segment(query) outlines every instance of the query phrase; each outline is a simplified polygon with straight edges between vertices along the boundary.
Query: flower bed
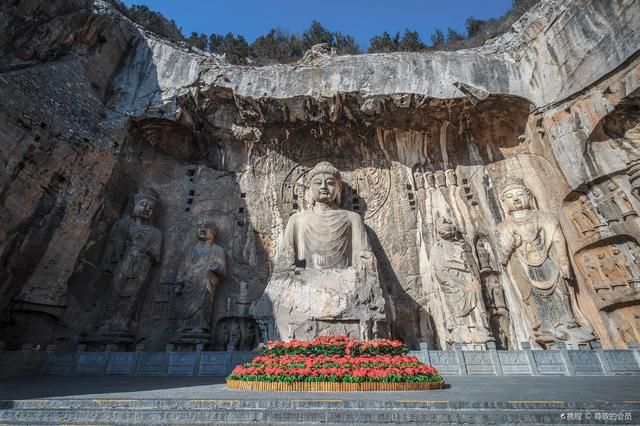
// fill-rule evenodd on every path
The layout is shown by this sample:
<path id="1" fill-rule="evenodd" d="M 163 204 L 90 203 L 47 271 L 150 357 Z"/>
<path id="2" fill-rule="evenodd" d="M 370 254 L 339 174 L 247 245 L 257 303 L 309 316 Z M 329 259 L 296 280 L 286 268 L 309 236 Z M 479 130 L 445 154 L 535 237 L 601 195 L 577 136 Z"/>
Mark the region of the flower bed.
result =
<path id="1" fill-rule="evenodd" d="M 407 354 L 409 349 L 402 342 L 390 340 L 359 341 L 342 336 L 317 337 L 311 341 L 294 340 L 290 341 L 270 342 L 262 348 L 262 354 L 254 358 L 251 362 L 236 367 L 227 379 L 228 386 L 243 389 L 266 390 L 419 390 L 441 388 L 443 379 L 433 367 L 426 365 L 413 356 Z"/>

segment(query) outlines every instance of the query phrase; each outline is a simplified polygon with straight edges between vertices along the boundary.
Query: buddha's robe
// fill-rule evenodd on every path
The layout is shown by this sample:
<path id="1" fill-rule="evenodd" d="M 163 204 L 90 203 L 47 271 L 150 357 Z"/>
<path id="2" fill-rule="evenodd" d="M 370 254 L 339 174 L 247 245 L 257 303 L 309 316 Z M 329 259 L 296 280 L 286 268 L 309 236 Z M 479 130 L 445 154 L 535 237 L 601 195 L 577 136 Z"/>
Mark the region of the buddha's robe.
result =
<path id="1" fill-rule="evenodd" d="M 318 204 L 312 209 L 295 214 L 289 219 L 279 251 L 274 272 L 263 295 L 251 308 L 251 313 L 258 319 L 270 318 L 275 329 L 264 333 L 271 338 L 311 338 L 321 334 L 350 334 L 354 337 L 365 338 L 371 336 L 371 329 L 377 322 L 386 320 L 383 295 L 378 280 L 377 267 L 362 218 L 356 213 Z"/>

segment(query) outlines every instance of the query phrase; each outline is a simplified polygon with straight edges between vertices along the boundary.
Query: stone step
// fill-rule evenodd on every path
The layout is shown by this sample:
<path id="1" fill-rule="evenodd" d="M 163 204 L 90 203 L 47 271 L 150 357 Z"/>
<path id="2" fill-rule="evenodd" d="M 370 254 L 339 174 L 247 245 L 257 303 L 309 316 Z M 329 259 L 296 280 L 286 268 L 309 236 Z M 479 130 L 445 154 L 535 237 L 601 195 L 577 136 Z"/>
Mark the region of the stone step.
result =
<path id="1" fill-rule="evenodd" d="M 484 402 L 480 403 L 436 401 L 386 401 L 380 400 L 342 401 L 338 403 L 327 400 L 130 400 L 55 399 L 51 400 L 28 400 L 2 401 L 0 407 L 0 424 L 93 424 L 116 423 L 139 424 L 201 424 L 205 423 L 244 424 L 259 422 L 276 424 L 295 423 L 352 424 L 436 424 L 457 423 L 480 424 L 546 424 L 567 423 L 562 414 L 579 414 L 583 423 L 603 423 L 595 418 L 595 413 L 628 413 L 636 423 L 640 416 L 640 406 L 621 403 L 568 403 L 559 401 Z M 623 421 L 617 424 L 631 423 Z"/>
<path id="2" fill-rule="evenodd" d="M 612 402 L 597 401 L 581 402 L 545 400 L 529 401 L 525 400 L 484 402 L 436 400 L 404 399 L 374 400 L 366 399 L 295 399 L 290 399 L 127 399 L 70 399 L 65 398 L 55 399 L 0 400 L 0 410 L 147 410 L 231 410 L 274 409 L 288 410 L 309 409 L 335 410 L 341 409 L 392 410 L 422 409 L 463 410 L 552 410 L 558 409 L 571 410 L 640 410 L 640 401 Z"/>
<path id="3" fill-rule="evenodd" d="M 238 424 L 258 422 L 279 423 L 325 423 L 342 424 L 445 424 L 456 423 L 479 424 L 552 424 L 561 423 L 563 410 L 343 410 L 319 410 L 315 409 L 303 410 L 67 410 L 61 409 L 51 410 L 30 409 L 32 410 L 6 410 L 0 413 L 0 422 L 11 424 L 94 424 L 115 423 L 138 424 L 198 424 L 209 423 Z"/>

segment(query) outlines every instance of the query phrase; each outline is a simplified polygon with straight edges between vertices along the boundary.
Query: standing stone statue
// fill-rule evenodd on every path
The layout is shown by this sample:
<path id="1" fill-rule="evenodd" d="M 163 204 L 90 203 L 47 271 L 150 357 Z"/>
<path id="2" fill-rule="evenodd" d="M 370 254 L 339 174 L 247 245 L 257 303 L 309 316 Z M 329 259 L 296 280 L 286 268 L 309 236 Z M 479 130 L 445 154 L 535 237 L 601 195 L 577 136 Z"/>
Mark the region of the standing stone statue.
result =
<path id="1" fill-rule="evenodd" d="M 280 247 L 273 274 L 261 298 L 252 305 L 250 312 L 258 321 L 265 338 L 312 338 L 318 335 L 329 335 L 340 334 L 365 339 L 385 334 L 386 324 L 385 302 L 378 279 L 377 264 L 369 243 L 364 223 L 359 214 L 339 208 L 342 183 L 340 172 L 328 162 L 320 162 L 307 175 L 306 190 L 310 192 L 313 201 L 310 209 L 294 214 L 289 218 Z"/>
<path id="2" fill-rule="evenodd" d="M 179 339 L 193 339 L 201 341 L 208 341 L 210 333 L 210 323 L 212 319 L 212 310 L 216 288 L 219 282 L 224 279 L 226 272 L 226 262 L 224 249 L 214 243 L 217 232 L 217 227 L 211 217 L 200 217 L 197 223 L 197 243 L 187 246 L 182 262 L 178 271 L 175 290 L 175 315 L 178 321 L 178 327 Z"/>
<path id="3" fill-rule="evenodd" d="M 599 223 L 599 219 L 592 208 L 592 204 L 586 195 L 581 194 L 576 203 L 575 210 L 571 213 L 571 218 L 577 230 L 583 235 L 588 236 L 595 232 L 595 228 Z"/>
<path id="4" fill-rule="evenodd" d="M 605 195 L 604 191 L 600 187 L 596 185 L 591 188 L 591 193 L 594 195 L 596 202 L 595 202 L 598 213 L 605 219 L 604 223 L 619 222 L 622 212 L 614 202 L 610 198 Z M 600 224 L 599 227 L 603 227 Z"/>
<path id="5" fill-rule="evenodd" d="M 580 327 L 576 321 L 574 309 L 575 298 L 570 284 L 571 276 L 570 263 L 567 255 L 566 242 L 557 218 L 554 214 L 531 209 L 531 192 L 521 178 L 507 176 L 503 179 L 500 198 L 507 213 L 505 220 L 497 226 L 499 257 L 502 264 L 507 265 L 513 282 L 517 285 L 520 294 L 527 307 L 533 330 L 534 340 L 544 347 L 551 347 L 556 342 L 561 340 L 575 346 L 594 340 L 592 332 L 586 327 Z"/>
<path id="6" fill-rule="evenodd" d="M 473 349 L 477 346 L 484 347 L 488 341 L 494 340 L 489 331 L 485 307 L 483 302 L 479 271 L 472 257 L 471 249 L 464 239 L 458 238 L 456 227 L 446 218 L 439 216 L 436 220 L 436 228 L 439 238 L 432 250 L 431 262 L 432 270 L 443 296 L 446 312 L 446 328 L 449 334 L 446 339 L 449 344 L 460 343 L 464 348 Z"/>
<path id="7" fill-rule="evenodd" d="M 120 219 L 114 224 L 110 232 L 104 259 L 106 270 L 112 273 L 112 280 L 110 294 L 104 307 L 100 329 L 101 334 L 126 343 L 131 339 L 134 331 L 132 326 L 137 317 L 143 301 L 148 279 L 153 265 L 160 261 L 162 245 L 162 236 L 160 231 L 151 224 L 154 212 L 159 199 L 158 195 L 153 189 L 141 188 L 134 196 L 134 208 L 131 217 L 127 216 Z"/>
<path id="8" fill-rule="evenodd" d="M 476 253 L 484 296 L 485 305 L 489 320 L 489 327 L 496 341 L 496 345 L 498 349 L 509 349 L 510 341 L 510 329 L 511 331 L 510 316 L 504 291 L 500 281 L 499 272 L 486 246 L 484 237 L 479 237 L 476 242 Z"/>
<path id="9" fill-rule="evenodd" d="M 627 285 L 627 277 L 624 269 L 617 263 L 615 258 L 611 254 L 610 250 L 607 248 L 597 254 L 600 269 L 606 278 L 607 282 L 609 288 L 624 287 Z"/>
<path id="10" fill-rule="evenodd" d="M 630 202 L 626 194 L 615 182 L 609 180 L 607 187 L 610 193 L 611 200 L 617 207 L 621 214 L 623 218 L 630 216 L 638 216 L 633 206 Z"/>
<path id="11" fill-rule="evenodd" d="M 585 254 L 582 259 L 583 265 L 587 279 L 592 288 L 597 292 L 604 290 L 610 289 L 610 286 L 607 285 L 600 271 L 600 263 L 592 256 Z"/>

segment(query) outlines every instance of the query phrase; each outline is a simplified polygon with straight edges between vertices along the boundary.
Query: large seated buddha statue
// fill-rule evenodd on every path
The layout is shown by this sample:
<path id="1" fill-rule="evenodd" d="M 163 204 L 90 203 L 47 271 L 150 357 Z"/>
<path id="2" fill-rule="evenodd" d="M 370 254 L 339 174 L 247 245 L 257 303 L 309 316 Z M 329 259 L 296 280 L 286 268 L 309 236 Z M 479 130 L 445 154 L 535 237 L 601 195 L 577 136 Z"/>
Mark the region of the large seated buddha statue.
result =
<path id="1" fill-rule="evenodd" d="M 321 335 L 346 335 L 357 338 L 367 339 L 385 335 L 387 326 L 384 299 L 378 278 L 376 259 L 371 250 L 363 220 L 359 214 L 339 208 L 342 185 L 341 175 L 337 169 L 328 162 L 320 162 L 307 174 L 306 191 L 310 192 L 313 201 L 310 209 L 292 215 L 288 221 L 278 253 L 273 274 L 261 298 L 252 305 L 251 312 L 261 326 L 265 339 L 306 339 Z"/>

